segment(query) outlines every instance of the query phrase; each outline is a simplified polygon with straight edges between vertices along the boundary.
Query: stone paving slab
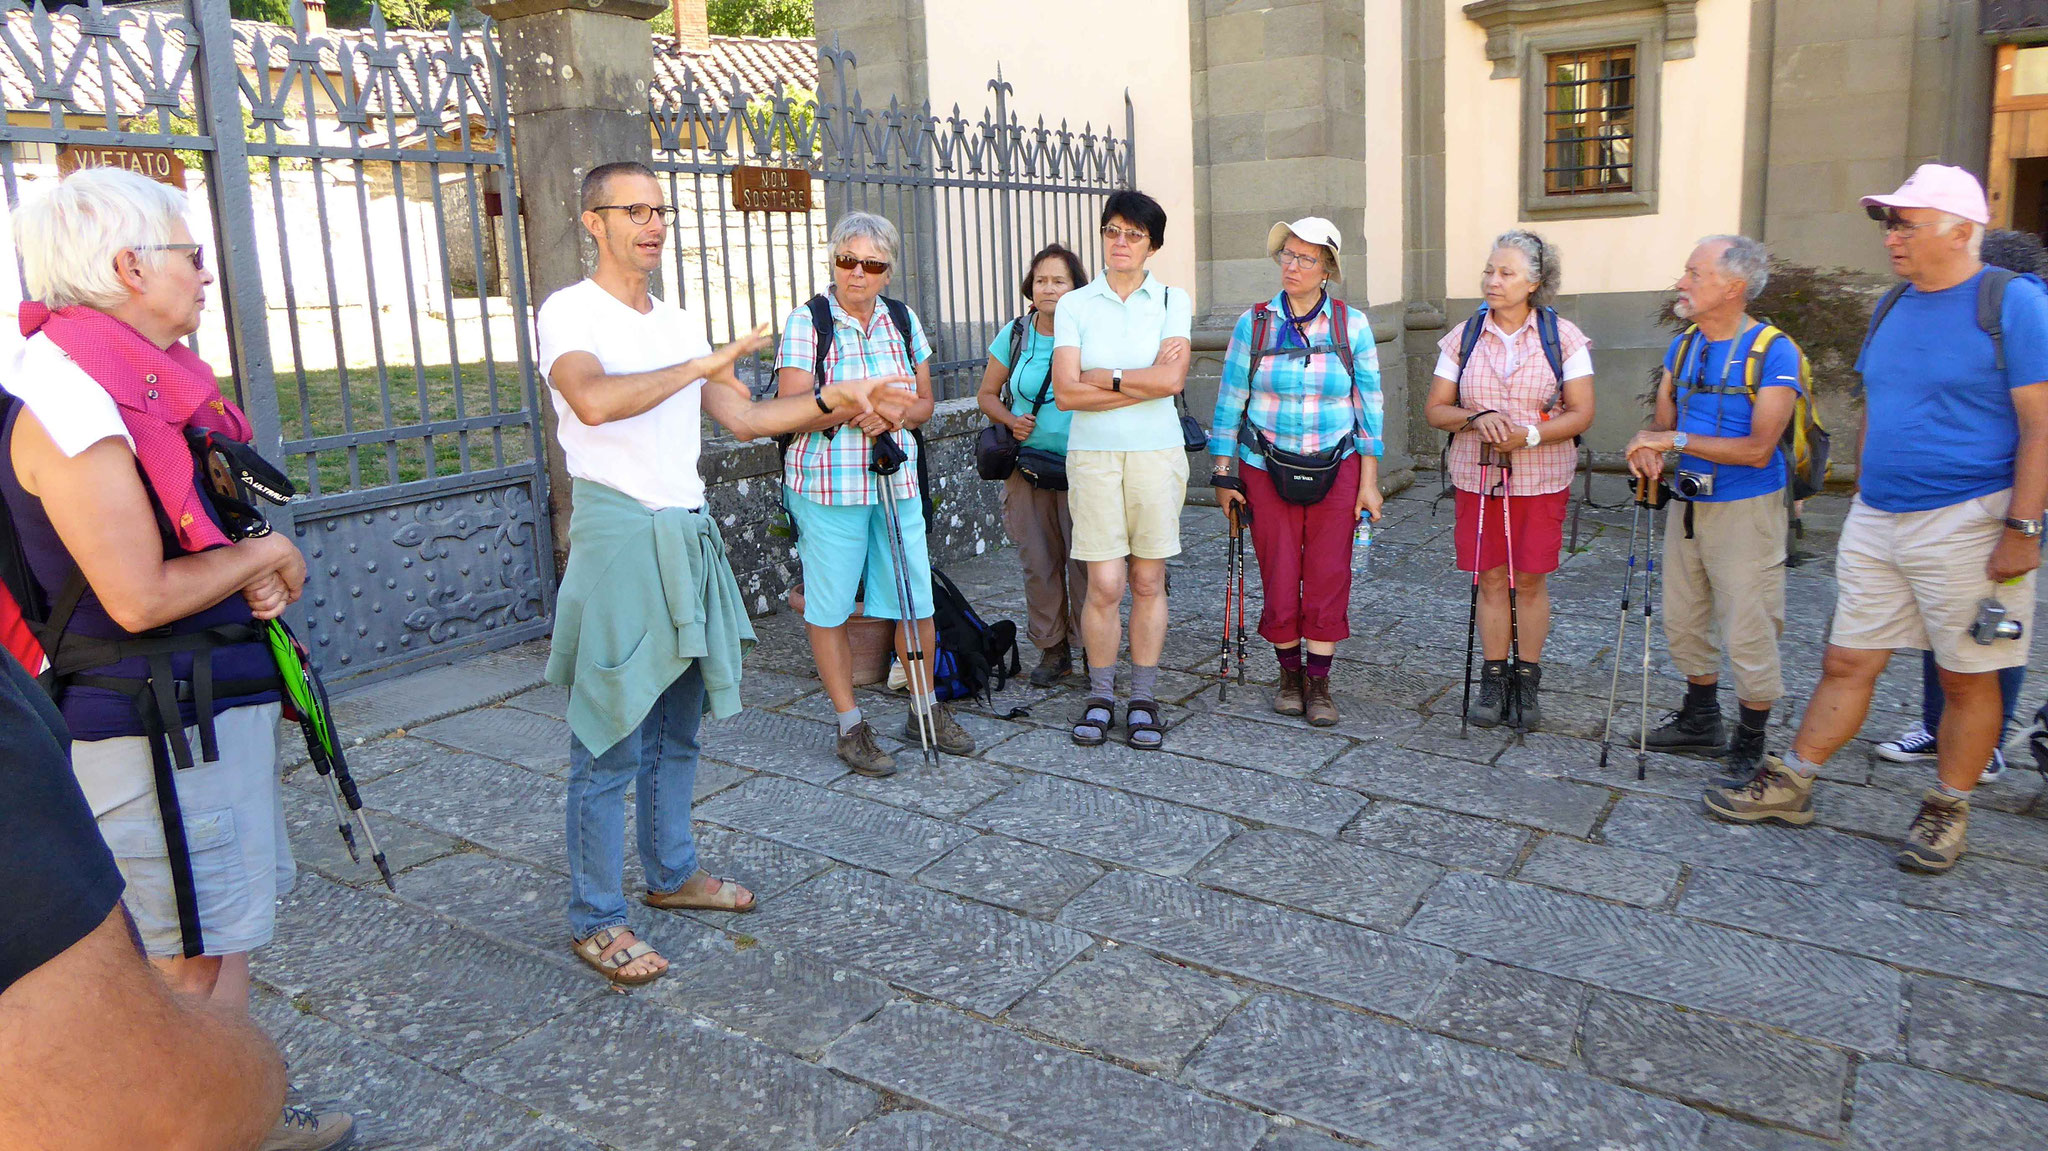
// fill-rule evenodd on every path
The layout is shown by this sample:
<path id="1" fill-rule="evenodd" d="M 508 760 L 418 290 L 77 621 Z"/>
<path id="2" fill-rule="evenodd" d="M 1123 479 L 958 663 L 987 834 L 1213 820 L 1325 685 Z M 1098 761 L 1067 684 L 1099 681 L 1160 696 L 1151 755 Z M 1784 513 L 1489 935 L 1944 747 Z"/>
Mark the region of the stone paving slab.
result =
<path id="1" fill-rule="evenodd" d="M 1077 1048 L 1112 1055 L 1145 1070 L 1171 1074 L 1251 992 L 1228 980 L 1194 971 L 1130 948 L 1109 946 L 1066 967 L 1011 1008 L 1007 1020 Z"/>
<path id="2" fill-rule="evenodd" d="M 566 873 L 567 863 L 564 842 L 566 789 L 561 782 L 531 770 L 469 754 L 453 754 L 391 776 L 379 784 L 376 802 L 404 820 L 482 845 L 495 852 L 531 862 L 546 869 Z"/>
<path id="3" fill-rule="evenodd" d="M 897 1111 L 878 1116 L 864 1123 L 840 1146 L 839 1151 L 1025 1151 L 1024 1145 L 1007 1138 L 928 1111 Z"/>
<path id="4" fill-rule="evenodd" d="M 1344 1002 L 1398 1018 L 1412 1019 L 1456 963 L 1452 953 L 1410 941 L 1223 893 L 1128 872 L 1112 872 L 1066 907 L 1058 922 L 1208 968 Z"/>
<path id="5" fill-rule="evenodd" d="M 1455 698 L 1440 707 L 1414 731 L 1401 741 L 1401 746 L 1412 752 L 1422 752 L 1473 763 L 1489 763 L 1512 744 L 1515 734 L 1504 726 L 1488 729 L 1468 725 L 1461 735 L 1459 716 L 1460 699 Z"/>
<path id="6" fill-rule="evenodd" d="M 1580 837 L 1589 835 L 1609 801 L 1609 793 L 1600 788 L 1537 777 L 1517 771 L 1482 766 L 1431 754 L 1370 744 L 1347 754 L 1315 775 L 1319 781 L 1345 787 L 1372 796 L 1517 823 Z"/>
<path id="7" fill-rule="evenodd" d="M 814 879 L 752 914 L 746 928 L 764 941 L 803 949 L 864 970 L 910 990 L 952 1002 L 993 1017 L 1085 949 L 1091 941 L 1075 930 L 1003 912 L 865 872 L 839 869 Z"/>
<path id="8" fill-rule="evenodd" d="M 1895 1046 L 1902 986 L 1898 973 L 1879 964 L 1797 944 L 1780 943 L 1687 920 L 1480 876 L 1456 875 L 1440 882 L 1403 933 L 1413 938 L 1634 995 L 1757 1021 L 1862 1051 L 1883 1053 Z"/>
<path id="9" fill-rule="evenodd" d="M 1921 795 L 1902 795 L 1875 788 L 1816 787 L 1815 801 L 1816 821 L 1827 826 L 1877 836 L 1893 844 L 1904 834 L 1919 806 Z M 1973 808 L 1968 829 L 1969 850 L 1976 854 L 2038 866 L 2048 866 L 2048 820 Z"/>
<path id="10" fill-rule="evenodd" d="M 1521 880 L 1643 907 L 1657 908 L 1665 906 L 1676 891 L 1682 868 L 1678 859 L 1619 848 L 1585 843 L 1553 835 L 1542 837 L 1515 877 Z"/>
<path id="11" fill-rule="evenodd" d="M 1418 1026 L 1486 1046 L 1499 1048 L 1525 1057 L 1561 1065 L 1570 1058 L 1580 1019 L 1591 989 L 1585 985 L 1536 972 L 1475 959 L 1464 960 L 1416 1021 Z"/>
<path id="12" fill-rule="evenodd" d="M 1440 867 L 1411 858 L 1323 838 L 1278 831 L 1253 831 L 1240 835 L 1192 876 L 1196 882 L 1384 931 L 1396 931 L 1443 872 Z"/>
<path id="13" fill-rule="evenodd" d="M 698 848 L 699 866 L 718 876 L 732 879 L 756 894 L 757 904 L 771 900 L 804 881 L 833 867 L 830 857 L 766 839 L 701 823 L 693 824 L 693 837 Z M 693 918 L 724 928 L 745 922 L 745 913 L 695 911 L 686 913 Z"/>
<path id="14" fill-rule="evenodd" d="M 720 963 L 700 965 L 662 978 L 640 993 L 647 1000 L 697 1018 L 704 1018 L 810 1059 L 857 1022 L 868 1017 L 897 997 L 885 983 L 800 952 L 755 947 L 737 952 Z"/>
<path id="15" fill-rule="evenodd" d="M 1139 751 L 1113 744 L 1087 749 L 1078 748 L 1060 731 L 1036 731 L 1002 744 L 988 753 L 995 761 L 1024 769 L 1066 777 L 1267 824 L 1332 835 L 1364 805 L 1364 798 L 1343 790 L 1246 768 L 1230 767 L 1162 751 Z"/>
<path id="16" fill-rule="evenodd" d="M 1694 1147 L 1705 1117 L 1684 1107 L 1573 1073 L 1545 1068 L 1508 1055 L 1393 1026 L 1322 1004 L 1268 994 L 1255 1000 L 1235 1016 L 1190 1063 L 1186 1078 L 1204 1089 L 1307 1119 L 1351 1137 L 1415 1151 L 1472 1151 L 1534 1147 L 1572 1147 L 1638 1151 L 1680 1151 Z"/>
<path id="17" fill-rule="evenodd" d="M 2037 934 L 2048 934 L 2048 880 L 2040 869 L 1967 853 L 1950 873 L 1940 877 L 1909 875 L 1901 877 L 1898 897 L 1909 906 L 1938 910 L 2018 927 Z"/>
<path id="18" fill-rule="evenodd" d="M 511 697 L 503 702 L 503 706 L 512 707 L 561 720 L 566 720 L 570 694 L 567 686 L 553 684 L 544 685 Z"/>
<path id="19" fill-rule="evenodd" d="M 1239 827 L 1223 816 L 1061 778 L 1036 775 L 973 811 L 966 823 L 1031 842 L 1164 875 L 1183 874 L 1230 837 Z"/>
<path id="20" fill-rule="evenodd" d="M 1735 825 L 1707 817 L 1697 800 L 1689 803 L 1626 795 L 1609 814 L 1601 831 L 1607 845 L 1671 856 L 1694 866 L 1746 871 L 1807 884 L 1845 887 L 1864 892 L 1894 893 L 1901 881 L 1891 844 L 1814 827 L 1796 828 L 1773 824 Z"/>
<path id="21" fill-rule="evenodd" d="M 1849 1072 L 1849 1057 L 1840 1050 L 1670 1007 L 1596 991 L 1587 1010 L 1581 1043 L 1585 1067 L 1598 1075 L 1735 1114 L 1834 1138 L 1841 1136 L 1841 1102 Z"/>
<path id="22" fill-rule="evenodd" d="M 1474 870 L 1499 875 L 1511 869 L 1533 833 L 1528 830 L 1483 819 L 1387 801 L 1377 801 L 1339 834 L 1342 841 L 1424 859 L 1452 869 Z"/>
<path id="23" fill-rule="evenodd" d="M 518 764 L 561 779 L 567 779 L 570 751 L 570 734 L 567 722 L 516 708 L 496 707 L 466 712 L 412 729 L 408 735 L 465 751 Z"/>
<path id="24" fill-rule="evenodd" d="M 898 751 L 898 771 L 893 776 L 874 778 L 848 773 L 831 786 L 834 790 L 939 818 L 957 818 L 1018 782 L 1018 775 L 972 759 L 942 755 L 936 765 L 920 761 L 915 750 Z"/>
<path id="25" fill-rule="evenodd" d="M 831 1146 L 881 1102 L 876 1093 L 781 1052 L 625 996 L 606 996 L 575 1018 L 558 1021 L 467 1069 L 465 1078 L 536 1108 L 562 1117 L 584 1132 L 620 1148 L 653 1151 L 687 1147 L 702 1151 L 804 1151 Z M 657 1105 L 670 1100 L 688 1102 L 683 1106 Z"/>
<path id="26" fill-rule="evenodd" d="M 1178 754 L 1297 777 L 1306 777 L 1352 747 L 1352 740 L 1313 728 L 1272 725 L 1249 727 L 1224 715 L 1198 715 L 1173 729 L 1173 750 Z"/>
<path id="27" fill-rule="evenodd" d="M 372 964 L 386 949 L 427 947 L 451 929 L 445 922 L 412 912 L 394 900 L 343 886 L 320 877 L 301 874 L 292 894 L 280 901 L 277 927 L 272 942 L 252 954 L 252 969 L 257 980 L 291 997 L 318 985 L 350 977 Z"/>
<path id="28" fill-rule="evenodd" d="M 446 754 L 446 750 L 424 741 L 402 735 L 368 739 L 345 747 L 344 754 L 352 776 L 359 785 L 367 785 L 386 776 Z M 310 789 L 315 785 L 324 790 L 325 785 L 309 764 L 301 763 L 285 772 L 285 778 Z M 286 748 L 304 757 L 303 740 L 296 725 L 286 725 L 283 741 Z"/>
<path id="29" fill-rule="evenodd" d="M 1036 1041 L 930 1004 L 897 1004 L 856 1029 L 826 1052 L 825 1065 L 952 1115 L 991 1127 L 1049 1151 L 1189 1151 L 1250 1151 L 1266 1127 L 1264 1119 L 1182 1088 Z"/>
<path id="30" fill-rule="evenodd" d="M 353 886 L 381 885 L 382 881 L 360 832 L 356 831 L 358 855 L 353 861 L 338 830 L 334 804 L 327 794 L 291 786 L 282 788 L 286 824 L 295 859 L 302 869 L 309 869 Z M 461 842 L 449 836 L 413 826 L 368 806 L 364 812 L 394 873 L 461 849 Z"/>
<path id="31" fill-rule="evenodd" d="M 1918 977 L 1910 983 L 1906 1049 L 1911 1062 L 1928 1068 L 2011 1087 L 2038 1095 L 2048 1095 L 2048 999 L 1941 979 Z"/>
<path id="32" fill-rule="evenodd" d="M 1701 1151 L 1840 1151 L 1842 1144 L 1777 1128 L 1763 1127 L 1728 1118 L 1716 1117 L 1711 1120 L 1700 1144 Z"/>
<path id="33" fill-rule="evenodd" d="M 1291 1127 L 1281 1127 L 1276 1125 L 1259 1144 L 1256 1151 L 1348 1151 L 1352 1146 L 1324 1136 Z"/>
<path id="34" fill-rule="evenodd" d="M 968 841 L 919 874 L 918 881 L 927 886 L 1039 917 L 1049 917 L 1102 875 L 1105 869 L 1092 861 L 1051 848 L 1021 842 L 1001 835 L 984 835 Z"/>
<path id="35" fill-rule="evenodd" d="M 894 875 L 910 876 L 973 834 L 965 828 L 871 801 L 794 781 L 763 776 L 752 779 L 696 808 L 696 815 L 704 820 Z"/>
<path id="36" fill-rule="evenodd" d="M 775 712 L 749 709 L 723 719 L 703 721 L 699 738 L 702 756 L 743 768 L 797 778 L 813 784 L 828 784 L 848 773 L 835 752 L 836 727 Z M 878 723 L 878 734 L 889 730 Z"/>
<path id="37" fill-rule="evenodd" d="M 2041 1133 L 2048 1130 L 2048 1103 L 1955 1080 L 1930 1072 L 1888 1063 L 1870 1063 L 1859 1069 L 1849 1143 L 1857 1151 L 1970 1151 L 2038 1146 Z"/>
<path id="38" fill-rule="evenodd" d="M 1189 704 L 1200 712 L 1258 721 L 1262 726 L 1260 736 L 1264 736 L 1264 728 L 1280 728 L 1310 733 L 1320 731 L 1359 741 L 1398 742 L 1421 726 L 1423 718 L 1411 710 L 1333 692 L 1333 702 L 1339 710 L 1339 723 L 1324 729 L 1310 728 L 1302 718 L 1281 716 L 1271 710 L 1271 691 L 1261 687 L 1250 687 L 1241 692 L 1234 684 L 1225 700 L 1218 702 L 1213 687 Z"/>
<path id="39" fill-rule="evenodd" d="M 334 699 L 333 718 L 336 730 L 353 739 L 369 739 L 492 703 L 541 685 L 548 647 L 546 640 L 535 640 L 519 646 L 466 659 L 461 662 L 390 679 L 345 692 Z M 294 760 L 303 757 L 303 749 L 288 757 Z"/>

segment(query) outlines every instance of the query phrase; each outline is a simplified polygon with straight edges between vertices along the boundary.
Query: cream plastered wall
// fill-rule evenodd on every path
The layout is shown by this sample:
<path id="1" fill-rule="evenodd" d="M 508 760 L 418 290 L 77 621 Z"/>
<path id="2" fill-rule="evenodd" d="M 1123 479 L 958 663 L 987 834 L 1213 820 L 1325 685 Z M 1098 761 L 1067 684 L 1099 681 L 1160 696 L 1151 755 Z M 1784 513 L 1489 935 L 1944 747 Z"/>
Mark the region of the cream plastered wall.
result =
<path id="1" fill-rule="evenodd" d="M 1374 305 L 1399 301 L 1405 290 L 1403 259 L 1405 251 L 1403 172 L 1405 168 L 1402 0 L 1366 0 L 1364 42 L 1366 77 L 1366 206 L 1362 227 L 1368 261 L 1364 285 L 1367 302 Z"/>
<path id="2" fill-rule="evenodd" d="M 1739 231 L 1750 0 L 1699 0 L 1694 57 L 1664 62 L 1662 74 L 1657 213 L 1648 215 L 1529 222 L 1528 226 L 1559 246 L 1565 270 L 1563 291 L 1568 294 L 1651 291 L 1669 288 L 1700 235 Z M 1520 204 L 1522 84 L 1535 78 L 1492 80 L 1482 27 L 1464 17 L 1459 3 L 1446 4 L 1446 283 L 1453 298 L 1477 296 L 1479 275 L 1493 237 L 1517 224 Z"/>
<path id="3" fill-rule="evenodd" d="M 1000 64 L 1003 78 L 1015 86 L 1009 98 L 1026 125 L 1034 127 L 1040 114 L 1054 127 L 1063 116 L 1077 133 L 1086 122 L 1124 134 L 1126 89 L 1130 94 L 1136 122 L 1139 189 L 1158 199 L 1168 215 L 1166 244 L 1149 266 L 1164 282 L 1193 290 L 1195 281 L 1193 136 L 1188 11 L 1186 0 L 1038 0 L 1026 6 L 957 0 L 929 0 L 925 6 L 928 87 L 933 108 L 949 114 L 956 101 L 966 118 L 977 121 L 994 96 L 986 86 Z M 1067 238 L 1094 271 L 1100 244 L 1092 235 Z"/>

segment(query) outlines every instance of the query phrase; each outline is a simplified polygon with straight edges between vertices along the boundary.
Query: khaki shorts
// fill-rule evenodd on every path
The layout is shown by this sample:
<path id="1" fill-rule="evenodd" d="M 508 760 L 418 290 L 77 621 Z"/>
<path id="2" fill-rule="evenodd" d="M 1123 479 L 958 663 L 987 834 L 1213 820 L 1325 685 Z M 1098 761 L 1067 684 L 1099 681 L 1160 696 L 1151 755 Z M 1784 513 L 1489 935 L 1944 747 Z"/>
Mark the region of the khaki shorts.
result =
<path id="1" fill-rule="evenodd" d="M 1164 559 L 1180 553 L 1179 520 L 1185 501 L 1189 470 L 1186 451 L 1178 447 L 1147 451 L 1070 451 L 1067 455 L 1069 508 L 1073 525 L 1071 559 L 1090 562 L 1127 558 Z"/>
<path id="2" fill-rule="evenodd" d="M 1866 650 L 1931 649 L 1939 666 L 1955 673 L 1982 673 L 2025 664 L 2032 635 L 2035 580 L 2031 571 L 2015 585 L 1994 585 L 1985 575 L 1986 562 L 2001 539 L 2011 496 L 2009 489 L 1944 507 L 1909 513 L 1886 513 L 1869 507 L 1859 496 L 1853 503 L 1841 536 L 1837 561 L 1838 598 L 1829 642 L 1840 647 Z M 2022 638 L 1979 645 L 1967 631 L 1985 598 L 1996 598 L 2023 627 Z"/>

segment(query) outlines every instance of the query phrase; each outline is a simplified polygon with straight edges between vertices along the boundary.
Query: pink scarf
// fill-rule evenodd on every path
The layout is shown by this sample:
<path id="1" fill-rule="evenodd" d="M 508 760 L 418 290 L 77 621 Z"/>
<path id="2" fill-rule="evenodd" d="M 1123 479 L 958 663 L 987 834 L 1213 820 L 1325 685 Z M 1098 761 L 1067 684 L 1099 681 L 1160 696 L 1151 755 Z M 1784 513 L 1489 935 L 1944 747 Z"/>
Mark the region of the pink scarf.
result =
<path id="1" fill-rule="evenodd" d="M 254 432 L 244 412 L 223 397 L 211 368 L 182 342 L 162 350 L 126 322 L 92 308 L 76 304 L 55 310 L 33 301 L 20 304 L 19 321 L 24 338 L 40 330 L 110 395 L 119 408 L 148 484 L 173 525 L 179 545 L 189 553 L 230 544 L 198 489 L 193 455 L 183 429 L 196 426 L 247 443 Z"/>

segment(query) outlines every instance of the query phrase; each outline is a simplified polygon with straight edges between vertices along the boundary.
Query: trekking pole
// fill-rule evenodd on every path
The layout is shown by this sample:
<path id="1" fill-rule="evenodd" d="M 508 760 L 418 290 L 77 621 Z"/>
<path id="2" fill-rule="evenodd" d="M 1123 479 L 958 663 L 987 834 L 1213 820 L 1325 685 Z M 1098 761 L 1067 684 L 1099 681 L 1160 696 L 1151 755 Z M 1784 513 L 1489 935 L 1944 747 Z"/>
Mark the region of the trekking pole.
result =
<path id="1" fill-rule="evenodd" d="M 1644 563 L 1645 590 L 1642 603 L 1643 631 L 1642 680 L 1639 708 L 1638 781 L 1646 779 L 1648 694 L 1651 660 L 1651 638 L 1652 616 L 1656 593 L 1657 562 L 1656 557 L 1656 497 L 1658 493 L 1654 488 L 1649 493 L 1652 500 L 1647 524 Z"/>
<path id="2" fill-rule="evenodd" d="M 1647 501 L 1647 478 L 1639 478 L 1636 487 L 1637 496 L 1632 513 L 1628 542 L 1629 554 L 1617 623 L 1617 639 L 1613 651 L 1613 664 L 1605 724 L 1601 746 L 1599 765 L 1603 770 L 1608 763 L 1613 717 L 1618 695 L 1619 662 L 1622 657 L 1626 640 L 1626 625 L 1637 564 L 1636 549 L 1642 509 Z"/>
<path id="3" fill-rule="evenodd" d="M 1236 563 L 1239 555 L 1236 550 L 1239 528 L 1235 507 L 1226 510 L 1229 532 L 1226 548 L 1226 576 L 1224 588 L 1221 633 L 1219 645 L 1219 703 L 1226 702 L 1230 676 L 1229 667 L 1231 652 L 1231 607 Z"/>
<path id="4" fill-rule="evenodd" d="M 286 697 L 301 727 L 314 769 L 327 782 L 337 821 L 337 829 L 353 862 L 361 862 L 350 819 L 359 827 L 374 864 L 387 888 L 396 893 L 392 871 L 363 811 L 361 798 L 332 725 L 330 708 L 324 684 L 307 662 L 303 645 L 280 618 L 265 623 L 265 635 L 284 686 Z"/>
<path id="5" fill-rule="evenodd" d="M 922 646 L 921 629 L 915 613 L 913 593 L 897 503 L 889 489 L 889 480 L 900 468 L 905 458 L 901 448 L 885 436 L 877 440 L 869 468 L 878 476 L 878 498 L 882 508 L 899 607 L 903 614 L 906 683 L 912 695 L 911 711 L 917 727 L 924 760 L 934 766 L 939 761 L 935 721 L 929 706 L 933 683 Z"/>
<path id="6" fill-rule="evenodd" d="M 1246 603 L 1246 533 L 1252 517 L 1248 500 L 1238 509 L 1240 513 L 1233 521 L 1235 526 L 1231 543 L 1234 554 L 1234 570 L 1236 607 L 1235 656 L 1238 683 L 1241 688 L 1245 684 L 1246 664 L 1246 629 L 1245 625 Z"/>
<path id="7" fill-rule="evenodd" d="M 1517 591 L 1513 546 L 1511 504 L 1512 464 L 1504 457 L 1499 465 L 1502 476 L 1502 519 L 1506 551 L 1506 565 L 1508 585 L 1509 631 L 1509 646 L 1503 706 L 1504 714 L 1511 705 L 1514 710 L 1513 729 L 1519 733 L 1526 731 L 1518 696 L 1519 641 Z"/>
<path id="8" fill-rule="evenodd" d="M 1473 559 L 1473 568 L 1468 616 L 1468 629 L 1465 662 L 1463 705 L 1461 710 L 1460 739 L 1467 735 L 1473 678 L 1473 663 L 1476 635 L 1476 612 L 1478 599 L 1480 570 L 1479 551 L 1483 536 L 1487 495 L 1487 473 L 1486 450 L 1483 444 L 1480 451 L 1480 473 Z"/>

